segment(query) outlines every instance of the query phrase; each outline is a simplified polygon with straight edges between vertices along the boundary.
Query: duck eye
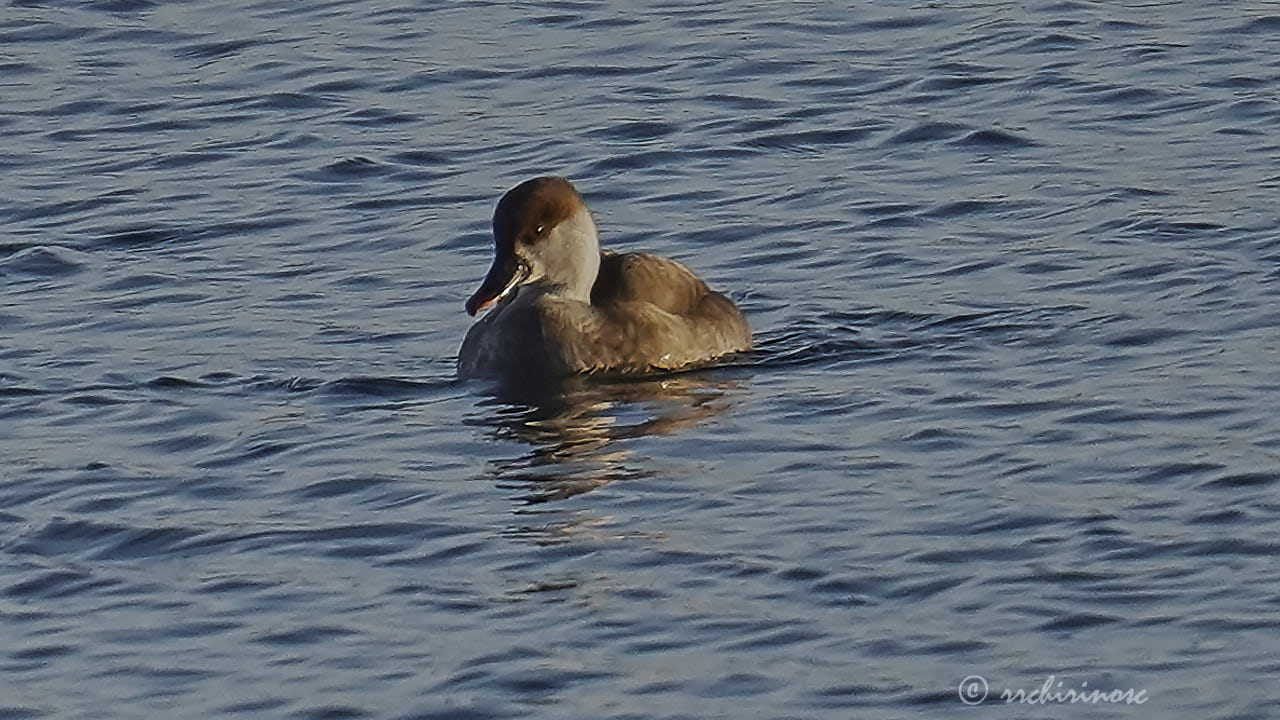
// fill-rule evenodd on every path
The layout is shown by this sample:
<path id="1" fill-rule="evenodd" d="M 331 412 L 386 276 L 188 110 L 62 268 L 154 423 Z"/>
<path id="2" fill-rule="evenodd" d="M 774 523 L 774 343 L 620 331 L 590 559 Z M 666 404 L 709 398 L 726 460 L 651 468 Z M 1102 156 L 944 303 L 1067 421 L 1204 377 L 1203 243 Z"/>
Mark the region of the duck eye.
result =
<path id="1" fill-rule="evenodd" d="M 539 235 L 541 235 L 544 231 L 545 227 L 544 225 L 540 225 L 535 228 L 535 233 Z"/>

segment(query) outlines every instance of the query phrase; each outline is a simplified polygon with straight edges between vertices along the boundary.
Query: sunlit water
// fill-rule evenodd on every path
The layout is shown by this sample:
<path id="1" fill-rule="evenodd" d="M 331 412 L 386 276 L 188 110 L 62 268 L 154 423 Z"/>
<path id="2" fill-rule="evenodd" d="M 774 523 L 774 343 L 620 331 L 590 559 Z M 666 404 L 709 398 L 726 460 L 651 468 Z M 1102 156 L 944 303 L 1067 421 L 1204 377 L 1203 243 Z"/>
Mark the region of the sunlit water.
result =
<path id="1" fill-rule="evenodd" d="M 833 4 L 825 3 L 267 3 L 25 0 L 0 7 L 0 642 L 0 717 L 603 718 L 1102 717 L 1271 717 L 1279 700 L 1280 324 L 1280 6 L 1270 3 Z M 588 197 L 609 247 L 652 250 L 684 261 L 743 306 L 760 349 L 729 367 L 635 383 L 573 383 L 531 404 L 453 378 L 457 347 L 469 323 L 461 304 L 488 267 L 491 206 L 509 185 L 548 171 L 571 177 Z M 1145 704 L 1006 706 L 999 693 L 1053 681 L 1065 689 L 1135 689 Z M 983 710 L 968 711 L 957 691 L 970 674 L 989 684 Z"/>

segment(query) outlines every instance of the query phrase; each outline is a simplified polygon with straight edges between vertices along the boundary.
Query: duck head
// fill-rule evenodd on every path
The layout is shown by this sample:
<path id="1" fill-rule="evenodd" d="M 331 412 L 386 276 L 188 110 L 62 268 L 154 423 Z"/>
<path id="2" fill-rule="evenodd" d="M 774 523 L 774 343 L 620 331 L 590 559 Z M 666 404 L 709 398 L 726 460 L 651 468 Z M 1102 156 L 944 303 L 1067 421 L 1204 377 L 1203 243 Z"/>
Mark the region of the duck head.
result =
<path id="1" fill-rule="evenodd" d="M 600 252 L 596 228 L 588 210 L 580 195 L 570 182 L 560 177 L 546 176 L 526 181 L 509 190 L 498 202 L 493 219 L 495 259 L 479 289 L 466 302 L 466 312 L 472 316 L 499 301 L 523 285 L 540 284 L 560 294 L 587 301 L 599 270 Z"/>

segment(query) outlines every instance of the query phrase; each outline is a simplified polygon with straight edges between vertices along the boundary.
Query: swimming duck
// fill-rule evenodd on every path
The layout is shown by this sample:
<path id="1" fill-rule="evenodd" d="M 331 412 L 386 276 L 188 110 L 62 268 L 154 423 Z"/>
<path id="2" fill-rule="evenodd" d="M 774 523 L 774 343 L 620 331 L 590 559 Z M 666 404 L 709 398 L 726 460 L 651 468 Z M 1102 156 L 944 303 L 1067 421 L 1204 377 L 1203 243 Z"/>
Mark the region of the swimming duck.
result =
<path id="1" fill-rule="evenodd" d="M 495 258 L 486 278 L 464 306 L 469 316 L 488 309 L 484 317 L 470 328 L 459 351 L 458 370 L 461 377 L 534 378 L 589 374 L 636 374 L 682 370 L 705 365 L 728 354 L 752 349 L 751 333 L 745 317 L 730 299 L 715 291 L 682 264 L 653 254 L 601 252 L 594 222 L 581 196 L 570 182 L 560 177 L 546 176 L 525 181 L 505 193 L 496 206 L 493 219 Z"/>

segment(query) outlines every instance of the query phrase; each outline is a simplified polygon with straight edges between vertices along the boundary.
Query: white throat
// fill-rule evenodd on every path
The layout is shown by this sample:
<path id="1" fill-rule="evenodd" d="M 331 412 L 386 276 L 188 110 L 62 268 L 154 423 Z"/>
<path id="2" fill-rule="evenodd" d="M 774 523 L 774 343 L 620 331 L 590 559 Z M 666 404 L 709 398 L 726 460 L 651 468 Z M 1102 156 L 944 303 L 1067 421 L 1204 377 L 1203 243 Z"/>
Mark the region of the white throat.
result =
<path id="1" fill-rule="evenodd" d="M 600 260 L 600 250 L 596 228 L 589 212 L 584 207 L 555 227 L 546 239 L 530 252 L 529 262 L 532 270 L 530 282 L 539 282 L 554 289 L 557 293 L 588 302 L 599 270 Z"/>

